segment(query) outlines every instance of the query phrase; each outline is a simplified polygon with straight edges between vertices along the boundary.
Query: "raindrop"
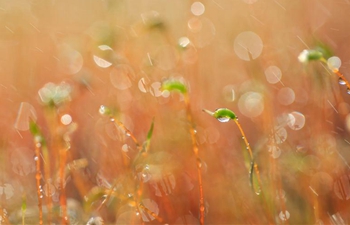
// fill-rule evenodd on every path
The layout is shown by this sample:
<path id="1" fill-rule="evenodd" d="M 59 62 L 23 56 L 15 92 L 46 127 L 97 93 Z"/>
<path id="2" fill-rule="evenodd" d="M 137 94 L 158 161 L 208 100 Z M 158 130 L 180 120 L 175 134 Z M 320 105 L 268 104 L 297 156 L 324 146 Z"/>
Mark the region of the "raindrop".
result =
<path id="1" fill-rule="evenodd" d="M 231 118 L 229 117 L 219 117 L 216 119 L 220 122 L 229 122 Z"/>
<path id="2" fill-rule="evenodd" d="M 131 87 L 132 85 L 132 80 L 133 80 L 135 76 L 134 71 L 131 66 L 130 66 L 126 64 L 120 64 L 116 66 L 115 66 L 110 73 L 110 78 L 112 85 L 116 88 L 120 90 L 125 90 Z"/>
<path id="3" fill-rule="evenodd" d="M 236 38 L 234 42 L 234 50 L 238 57 L 243 60 L 248 61 L 255 59 L 261 55 L 263 48 L 263 43 L 260 37 L 255 33 L 251 31 L 247 31 L 239 34 Z"/>
<path id="4" fill-rule="evenodd" d="M 146 93 L 149 91 L 150 87 L 150 80 L 147 78 L 144 77 L 140 79 L 138 83 L 138 87 L 141 92 Z"/>
<path id="5" fill-rule="evenodd" d="M 263 112 L 264 108 L 264 101 L 263 97 L 260 93 L 254 92 L 247 92 L 241 96 L 238 102 L 238 107 L 241 113 L 246 116 L 249 117 L 256 117 L 260 115 Z"/>
<path id="6" fill-rule="evenodd" d="M 235 99 L 235 93 L 234 86 L 232 85 L 228 85 L 224 87 L 223 92 L 224 99 L 229 102 L 233 102 Z"/>
<path id="7" fill-rule="evenodd" d="M 68 114 L 64 114 L 61 118 L 61 120 L 60 120 L 63 125 L 69 125 L 72 121 L 72 117 Z"/>
<path id="8" fill-rule="evenodd" d="M 122 149 L 123 152 L 127 153 L 129 150 L 129 146 L 126 144 L 124 144 L 121 149 Z"/>
<path id="9" fill-rule="evenodd" d="M 161 88 L 161 83 L 159 82 L 155 82 L 151 84 L 151 88 L 150 91 L 151 95 L 157 97 L 162 96 L 162 91 L 160 90 Z"/>
<path id="10" fill-rule="evenodd" d="M 305 124 L 305 117 L 302 113 L 294 111 L 294 112 L 288 114 L 288 123 L 287 123 L 289 127 L 293 130 L 299 130 L 303 128 Z"/>
<path id="11" fill-rule="evenodd" d="M 315 192 L 319 195 L 325 195 L 332 191 L 333 185 L 333 179 L 328 173 L 322 172 L 316 172 L 312 177 L 310 183 L 310 185 Z"/>
<path id="12" fill-rule="evenodd" d="M 277 146 L 270 146 L 269 151 L 271 153 L 271 157 L 275 159 L 279 158 L 281 154 L 281 149 Z"/>
<path id="13" fill-rule="evenodd" d="M 279 218 L 283 221 L 287 221 L 290 217 L 290 213 L 286 210 L 285 211 L 281 211 L 279 214 Z"/>
<path id="14" fill-rule="evenodd" d="M 29 129 L 29 124 L 31 120 L 35 122 L 36 122 L 37 118 L 36 113 L 34 107 L 30 104 L 26 102 L 22 102 L 20 105 L 20 107 L 17 116 L 14 126 L 17 130 L 24 131 L 30 130 Z"/>
<path id="15" fill-rule="evenodd" d="M 106 45 L 101 45 L 99 46 L 98 47 L 98 51 L 93 55 L 93 59 L 97 66 L 101 67 L 102 68 L 107 68 L 111 66 L 112 64 L 110 59 L 112 54 L 113 54 L 113 49 Z"/>
<path id="16" fill-rule="evenodd" d="M 34 158 L 34 161 L 38 161 L 38 157 L 36 155 Z"/>
<path id="17" fill-rule="evenodd" d="M 342 200 L 346 200 L 350 199 L 350 174 L 346 174 L 338 178 L 334 183 L 333 189 L 337 197 Z"/>
<path id="18" fill-rule="evenodd" d="M 59 53 L 58 60 L 59 58 L 58 65 L 59 67 L 62 72 L 68 74 L 74 74 L 78 73 L 81 69 L 83 65 L 83 58 L 81 54 L 77 51 L 69 47 L 66 46 L 62 48 L 63 50 Z"/>
<path id="19" fill-rule="evenodd" d="M 271 84 L 275 84 L 279 82 L 280 82 L 280 81 L 282 77 L 282 73 L 280 69 L 276 66 L 268 66 L 270 67 L 266 68 L 265 73 L 266 80 Z"/>
<path id="20" fill-rule="evenodd" d="M 107 111 L 106 107 L 103 105 L 101 105 L 99 109 L 99 113 L 102 115 L 104 115 Z"/>
<path id="21" fill-rule="evenodd" d="M 191 6 L 191 11 L 193 15 L 198 16 L 202 15 L 205 11 L 205 6 L 200 2 L 194 2 Z"/>
<path id="22" fill-rule="evenodd" d="M 345 85 L 347 83 L 343 80 L 345 79 L 339 78 L 338 82 L 339 82 L 340 85 Z"/>
<path id="23" fill-rule="evenodd" d="M 181 37 L 180 39 L 179 37 L 178 43 L 180 47 L 185 48 L 191 43 L 189 39 L 190 38 L 185 37 Z"/>
<path id="24" fill-rule="evenodd" d="M 350 94 L 350 88 L 347 88 L 347 94 Z"/>
<path id="25" fill-rule="evenodd" d="M 341 66 L 341 59 L 339 57 L 335 56 L 331 57 L 327 60 L 327 62 L 328 68 L 333 71 L 336 70 L 338 70 Z"/>
<path id="26" fill-rule="evenodd" d="M 280 104 L 285 105 L 289 105 L 293 103 L 295 99 L 295 95 L 294 90 L 288 87 L 283 87 L 278 91 L 277 98 Z"/>
<path id="27" fill-rule="evenodd" d="M 280 144 L 286 141 L 287 139 L 288 134 L 286 129 L 283 127 L 280 128 L 276 130 L 275 131 L 275 138 L 276 144 Z"/>

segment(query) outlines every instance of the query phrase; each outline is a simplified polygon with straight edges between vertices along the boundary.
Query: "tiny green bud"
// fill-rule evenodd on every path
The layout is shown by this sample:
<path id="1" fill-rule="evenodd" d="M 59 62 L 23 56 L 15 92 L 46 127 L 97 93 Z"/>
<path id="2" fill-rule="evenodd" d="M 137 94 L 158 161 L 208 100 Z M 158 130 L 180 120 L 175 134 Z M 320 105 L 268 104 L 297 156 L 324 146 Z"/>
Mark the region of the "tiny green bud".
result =
<path id="1" fill-rule="evenodd" d="M 178 91 L 183 94 L 184 94 L 188 91 L 187 90 L 186 86 L 182 83 L 178 81 L 170 80 L 163 82 L 161 89 L 162 91 L 166 90 L 170 92 L 171 91 Z"/>
<path id="2" fill-rule="evenodd" d="M 216 110 L 214 111 L 216 112 L 211 112 L 211 111 L 204 109 L 203 111 L 211 115 L 215 118 L 220 122 L 228 122 L 230 120 L 236 120 L 237 118 L 237 116 L 230 110 L 226 108 L 220 108 Z"/>
<path id="3" fill-rule="evenodd" d="M 323 56 L 322 52 L 315 50 L 307 50 L 305 49 L 299 54 L 298 59 L 301 63 L 308 63 L 310 61 L 315 61 L 320 60 L 324 57 Z"/>

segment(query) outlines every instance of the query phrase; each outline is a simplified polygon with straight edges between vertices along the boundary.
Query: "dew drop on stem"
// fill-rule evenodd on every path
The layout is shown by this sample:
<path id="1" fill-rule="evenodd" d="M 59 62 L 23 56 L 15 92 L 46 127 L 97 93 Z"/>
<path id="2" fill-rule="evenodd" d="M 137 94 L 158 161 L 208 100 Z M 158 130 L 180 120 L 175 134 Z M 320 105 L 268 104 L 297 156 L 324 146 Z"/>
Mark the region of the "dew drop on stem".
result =
<path id="1" fill-rule="evenodd" d="M 347 88 L 347 94 L 350 94 L 350 88 Z"/>
<path id="2" fill-rule="evenodd" d="M 345 85 L 347 83 L 343 80 L 345 79 L 339 78 L 338 82 L 339 82 L 340 85 Z"/>

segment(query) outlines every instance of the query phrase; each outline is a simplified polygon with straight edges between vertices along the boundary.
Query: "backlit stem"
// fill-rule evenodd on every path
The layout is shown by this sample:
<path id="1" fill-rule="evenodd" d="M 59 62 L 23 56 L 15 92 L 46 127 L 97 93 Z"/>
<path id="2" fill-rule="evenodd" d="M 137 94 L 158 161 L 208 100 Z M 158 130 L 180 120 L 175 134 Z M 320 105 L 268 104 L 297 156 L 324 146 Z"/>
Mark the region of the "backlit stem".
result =
<path id="1" fill-rule="evenodd" d="M 188 92 L 184 93 L 184 99 L 186 107 L 187 118 L 189 123 L 190 123 L 190 129 L 189 129 L 191 137 L 193 149 L 196 159 L 196 163 L 198 175 L 199 190 L 200 198 L 200 224 L 203 225 L 204 223 L 204 213 L 205 209 L 204 198 L 201 169 L 201 160 L 199 157 L 198 148 L 195 133 L 195 129 L 194 129 L 192 117 L 190 109 L 189 97 L 187 93 Z"/>
<path id="2" fill-rule="evenodd" d="M 42 198 L 43 198 L 41 185 L 40 183 L 41 175 L 41 171 L 40 166 L 41 168 L 40 157 L 41 157 L 40 154 L 41 144 L 38 140 L 36 143 L 35 141 L 35 154 L 36 172 L 36 184 L 38 201 L 39 215 L 39 224 L 42 225 L 43 223 L 43 219 L 42 202 Z"/>
<path id="3" fill-rule="evenodd" d="M 246 146 L 246 148 L 250 156 L 251 160 L 253 160 L 253 154 L 250 145 L 244 132 L 238 120 L 238 118 L 234 119 L 234 120 L 238 128 L 239 129 L 243 139 Z M 260 172 L 258 168 L 258 166 L 254 161 L 254 171 L 257 176 L 258 182 L 261 189 L 261 184 L 262 184 L 260 176 Z"/>

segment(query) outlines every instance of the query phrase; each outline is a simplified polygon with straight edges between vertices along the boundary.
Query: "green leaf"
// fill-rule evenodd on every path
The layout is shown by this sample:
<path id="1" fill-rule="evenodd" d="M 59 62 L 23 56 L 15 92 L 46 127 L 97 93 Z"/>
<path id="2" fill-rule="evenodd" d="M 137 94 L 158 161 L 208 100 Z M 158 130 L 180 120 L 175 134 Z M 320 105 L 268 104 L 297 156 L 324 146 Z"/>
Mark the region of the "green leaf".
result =
<path id="1" fill-rule="evenodd" d="M 147 142 L 150 142 L 153 132 L 154 126 L 154 117 L 152 120 L 151 126 L 148 132 L 147 137 Z"/>
<path id="2" fill-rule="evenodd" d="M 228 122 L 228 121 L 237 119 L 237 116 L 230 110 L 226 108 L 220 108 L 213 112 L 212 112 L 208 110 L 204 109 L 203 111 L 211 115 L 215 118 L 220 122 Z"/>
<path id="3" fill-rule="evenodd" d="M 178 91 L 183 94 L 184 94 L 188 91 L 187 90 L 186 86 L 182 83 L 178 81 L 170 80 L 163 82 L 161 89 L 164 90 L 166 90 L 171 92 L 172 91 Z"/>

